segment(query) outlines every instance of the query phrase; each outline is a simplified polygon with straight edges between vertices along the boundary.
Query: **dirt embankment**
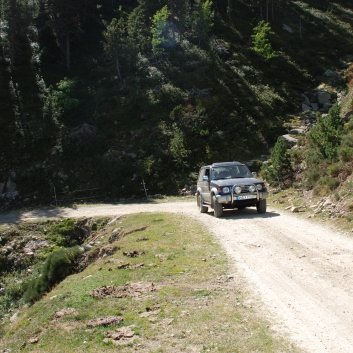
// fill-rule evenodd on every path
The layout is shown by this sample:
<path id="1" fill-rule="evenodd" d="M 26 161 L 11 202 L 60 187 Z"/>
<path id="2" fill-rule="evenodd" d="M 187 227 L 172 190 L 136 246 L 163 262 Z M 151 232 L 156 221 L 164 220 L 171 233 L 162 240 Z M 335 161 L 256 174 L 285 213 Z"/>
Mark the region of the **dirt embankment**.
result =
<path id="1" fill-rule="evenodd" d="M 0 216 L 0 223 L 11 222 L 46 217 L 87 217 L 145 212 L 173 212 L 177 218 L 178 214 L 189 215 L 205 225 L 226 250 L 235 273 L 243 279 L 245 286 L 254 297 L 261 300 L 264 316 L 270 319 L 273 324 L 273 328 L 287 335 L 297 344 L 309 352 L 349 353 L 353 351 L 353 239 L 333 230 L 314 223 L 300 216 L 284 213 L 270 207 L 265 215 L 257 214 L 255 209 L 246 209 L 242 211 L 226 211 L 223 218 L 214 218 L 212 210 L 206 214 L 200 214 L 194 201 L 154 204 L 107 205 L 7 213 Z"/>

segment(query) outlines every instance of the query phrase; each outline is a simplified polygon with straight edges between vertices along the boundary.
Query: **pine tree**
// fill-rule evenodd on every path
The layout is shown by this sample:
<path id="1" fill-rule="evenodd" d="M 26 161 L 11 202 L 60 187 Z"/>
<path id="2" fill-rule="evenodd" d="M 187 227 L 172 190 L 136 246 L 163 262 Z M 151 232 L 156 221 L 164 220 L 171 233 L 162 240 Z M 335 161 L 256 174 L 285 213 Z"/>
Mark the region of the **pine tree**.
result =
<path id="1" fill-rule="evenodd" d="M 117 71 L 120 81 L 122 78 L 120 70 L 120 65 L 119 58 L 122 54 L 123 49 L 124 37 L 126 37 L 126 27 L 125 22 L 122 18 L 118 20 L 114 17 L 111 22 L 107 27 L 106 31 L 103 33 L 104 39 L 103 46 L 104 52 L 107 57 L 112 60 L 113 64 Z"/>
<path id="2" fill-rule="evenodd" d="M 208 34 L 211 30 L 214 24 L 213 22 L 214 18 L 214 12 L 212 9 L 212 0 L 195 0 L 194 11 L 194 22 L 193 29 L 197 38 L 199 39 L 199 46 L 202 40 L 207 41 Z"/>
<path id="3" fill-rule="evenodd" d="M 66 55 L 66 66 L 69 71 L 71 67 L 71 43 L 79 34 L 84 21 L 89 1 L 57 0 L 47 0 L 46 5 L 49 18 L 48 24 L 58 38 L 62 53 Z"/>
<path id="4" fill-rule="evenodd" d="M 269 23 L 263 20 L 258 23 L 258 24 L 254 29 L 254 34 L 250 37 L 252 37 L 253 44 L 252 49 L 256 52 L 258 53 L 267 60 L 273 58 L 277 56 L 272 47 L 269 41 L 268 36 L 270 34 L 274 34 L 274 32 L 272 31 Z"/>
<path id="5" fill-rule="evenodd" d="M 167 43 L 168 39 L 168 34 L 166 33 L 166 29 L 168 26 L 168 19 L 170 14 L 166 5 L 161 10 L 156 12 L 152 19 L 151 33 L 152 35 L 152 46 L 154 55 L 159 55 L 164 52 L 163 46 Z"/>
<path id="6" fill-rule="evenodd" d="M 284 140 L 279 136 L 275 145 L 271 151 L 272 172 L 274 179 L 278 182 L 283 182 L 287 178 L 288 178 L 291 167 L 290 159 L 287 146 Z"/>
<path id="7" fill-rule="evenodd" d="M 325 118 L 319 118 L 317 125 L 312 128 L 309 133 L 308 136 L 309 143 L 315 147 L 319 148 L 320 153 L 322 154 L 323 158 L 333 160 L 337 157 L 337 149 L 341 142 L 343 126 L 343 121 L 340 115 L 340 108 L 336 103 L 330 110 L 328 114 Z"/>

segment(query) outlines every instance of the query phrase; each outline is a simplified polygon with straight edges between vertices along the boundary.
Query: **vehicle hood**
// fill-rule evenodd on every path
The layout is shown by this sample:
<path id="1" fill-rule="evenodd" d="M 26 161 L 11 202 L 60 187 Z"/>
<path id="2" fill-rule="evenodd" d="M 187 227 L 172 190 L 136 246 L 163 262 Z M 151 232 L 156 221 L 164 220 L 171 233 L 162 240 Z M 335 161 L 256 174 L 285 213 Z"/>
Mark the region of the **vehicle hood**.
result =
<path id="1" fill-rule="evenodd" d="M 234 178 L 230 179 L 226 179 L 214 180 L 211 182 L 213 185 L 222 186 L 237 185 L 247 185 L 257 183 L 263 183 L 263 181 L 255 178 Z"/>

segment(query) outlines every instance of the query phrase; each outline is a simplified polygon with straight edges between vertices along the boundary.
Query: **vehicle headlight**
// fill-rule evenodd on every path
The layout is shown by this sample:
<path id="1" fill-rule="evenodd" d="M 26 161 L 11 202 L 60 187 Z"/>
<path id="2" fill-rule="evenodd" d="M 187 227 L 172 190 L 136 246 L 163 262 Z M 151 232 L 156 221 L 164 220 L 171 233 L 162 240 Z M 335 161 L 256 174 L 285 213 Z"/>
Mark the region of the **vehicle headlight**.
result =
<path id="1" fill-rule="evenodd" d="M 236 186 L 234 189 L 234 190 L 236 194 L 240 194 L 242 190 L 241 186 Z"/>
<path id="2" fill-rule="evenodd" d="M 229 187 L 225 187 L 222 189 L 223 193 L 229 193 L 230 191 Z"/>
<path id="3" fill-rule="evenodd" d="M 249 188 L 249 192 L 251 192 L 251 193 L 255 191 L 256 189 L 255 185 L 250 185 Z"/>
<path id="4" fill-rule="evenodd" d="M 262 184 L 257 184 L 256 186 L 257 190 L 260 190 L 258 191 L 262 190 L 263 187 Z"/>

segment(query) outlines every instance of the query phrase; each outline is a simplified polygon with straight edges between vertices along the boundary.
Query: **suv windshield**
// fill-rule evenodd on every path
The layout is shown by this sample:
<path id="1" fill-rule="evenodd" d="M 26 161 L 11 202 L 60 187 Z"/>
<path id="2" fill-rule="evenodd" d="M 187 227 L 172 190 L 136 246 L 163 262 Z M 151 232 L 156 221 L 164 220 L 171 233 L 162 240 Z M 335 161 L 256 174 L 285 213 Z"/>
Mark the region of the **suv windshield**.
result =
<path id="1" fill-rule="evenodd" d="M 239 165 L 237 166 L 226 166 L 214 167 L 212 168 L 211 179 L 214 180 L 227 179 L 252 177 L 252 175 L 248 168 L 244 165 Z"/>

